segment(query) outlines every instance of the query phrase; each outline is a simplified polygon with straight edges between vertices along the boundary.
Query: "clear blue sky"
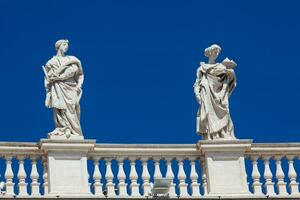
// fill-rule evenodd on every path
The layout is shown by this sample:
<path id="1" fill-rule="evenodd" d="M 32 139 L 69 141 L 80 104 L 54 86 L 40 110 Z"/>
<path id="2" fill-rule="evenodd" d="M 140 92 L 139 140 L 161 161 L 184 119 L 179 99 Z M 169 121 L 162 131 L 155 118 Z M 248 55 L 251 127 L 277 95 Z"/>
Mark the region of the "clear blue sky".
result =
<path id="1" fill-rule="evenodd" d="M 217 42 L 222 48 L 220 60 L 227 57 L 235 60 L 238 65 L 236 69 L 238 84 L 230 100 L 230 106 L 237 138 L 251 138 L 258 142 L 277 142 L 300 141 L 299 92 L 300 57 L 299 53 L 300 35 L 300 1 L 295 1 L 178 1 L 174 0 L 160 1 L 95 1 L 25 1 L 3 0 L 0 3 L 0 22 L 1 96 L 0 100 L 1 110 L 0 127 L 1 141 L 37 141 L 54 128 L 51 110 L 44 106 L 45 92 L 43 84 L 43 72 L 41 66 L 55 54 L 54 44 L 57 39 L 66 38 L 70 41 L 69 54 L 77 56 L 82 61 L 85 77 L 83 88 L 84 92 L 81 103 L 82 113 L 82 125 L 85 138 L 94 139 L 98 142 L 121 143 L 195 143 L 200 137 L 195 134 L 195 117 L 198 106 L 195 100 L 192 87 L 195 79 L 195 73 L 200 61 L 207 61 L 202 52 L 207 46 Z"/>

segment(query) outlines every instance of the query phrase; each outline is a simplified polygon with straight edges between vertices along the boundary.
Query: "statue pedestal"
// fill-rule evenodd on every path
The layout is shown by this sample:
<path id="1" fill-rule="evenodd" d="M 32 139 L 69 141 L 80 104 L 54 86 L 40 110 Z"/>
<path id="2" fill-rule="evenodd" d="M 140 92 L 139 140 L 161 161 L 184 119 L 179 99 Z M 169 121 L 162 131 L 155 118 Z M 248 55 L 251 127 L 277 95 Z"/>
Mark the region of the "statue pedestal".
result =
<path id="1" fill-rule="evenodd" d="M 51 139 L 40 139 L 40 146 L 47 156 L 48 168 L 48 179 L 49 195 L 60 196 L 67 196 L 74 195 L 78 196 L 83 195 L 87 195 L 91 194 L 88 180 L 87 161 L 87 153 L 94 148 L 95 140 L 77 140 L 57 139 L 59 140 Z"/>
<path id="2" fill-rule="evenodd" d="M 84 140 L 84 137 L 82 136 L 73 135 L 69 135 L 68 137 L 65 135 L 48 135 L 48 139 L 53 140 Z"/>
<path id="3" fill-rule="evenodd" d="M 207 186 L 209 196 L 225 196 L 246 195 L 250 195 L 249 188 L 248 189 L 246 170 L 245 171 L 244 154 L 246 149 L 251 147 L 252 140 L 214 140 L 212 141 L 199 141 L 197 145 L 199 149 L 205 156 L 205 169 L 207 180 L 208 185 Z"/>

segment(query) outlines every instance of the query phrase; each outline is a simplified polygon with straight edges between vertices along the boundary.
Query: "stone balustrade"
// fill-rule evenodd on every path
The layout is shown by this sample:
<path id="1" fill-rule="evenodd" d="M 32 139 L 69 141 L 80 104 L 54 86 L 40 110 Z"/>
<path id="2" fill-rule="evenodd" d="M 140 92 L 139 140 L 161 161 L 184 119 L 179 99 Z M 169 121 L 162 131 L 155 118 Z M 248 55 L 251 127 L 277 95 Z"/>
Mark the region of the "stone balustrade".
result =
<path id="1" fill-rule="evenodd" d="M 115 144 L 96 144 L 94 150 L 89 153 L 89 158 L 94 162 L 93 181 L 93 193 L 98 196 L 103 196 L 103 188 L 105 188 L 107 197 L 129 197 L 149 197 L 151 192 L 151 185 L 154 179 L 162 177 L 166 177 L 173 180 L 169 192 L 170 197 L 197 197 L 201 196 L 200 191 L 200 182 L 199 182 L 201 175 L 200 165 L 201 161 L 199 153 L 197 150 L 196 145 L 182 144 L 164 144 L 160 145 L 148 144 L 131 145 Z M 111 169 L 117 169 L 114 171 Z"/>
<path id="2" fill-rule="evenodd" d="M 299 185 L 297 177 L 297 172 L 300 168 L 299 164 L 300 154 L 300 143 L 270 144 L 264 144 L 266 143 L 258 144 L 251 144 L 251 150 L 246 153 L 245 158 L 251 162 L 251 174 L 249 171 L 248 177 L 250 188 L 254 195 L 258 196 L 279 197 L 285 197 L 292 196 L 300 197 L 299 189 Z"/>
<path id="3" fill-rule="evenodd" d="M 169 196 L 172 198 L 207 198 L 212 197 L 209 193 L 206 165 L 203 153 L 193 144 L 95 144 L 93 149 L 87 153 L 88 163 L 89 181 L 92 194 L 86 197 L 109 198 L 151 198 L 151 188 L 155 179 L 161 177 L 167 177 L 173 181 L 169 189 Z M 299 163 L 300 149 L 300 143 L 274 144 L 259 144 L 253 143 L 245 152 L 247 178 L 249 186 L 249 198 L 274 197 L 291 198 L 300 197 L 297 173 L 300 169 Z M 54 197 L 49 194 L 47 155 L 40 147 L 39 143 L 0 143 L 0 179 L 6 187 L 2 189 L 2 195 L 7 198 L 20 197 L 40 197 L 50 198 Z M 239 195 L 231 199 L 240 199 Z"/>
<path id="4" fill-rule="evenodd" d="M 29 196 L 36 197 L 40 196 L 46 192 L 47 194 L 47 167 L 41 167 L 46 164 L 46 159 L 44 154 L 39 148 L 38 144 L 34 143 L 10 143 L 2 142 L 0 145 L 0 155 L 4 162 L 1 163 L 0 171 L 1 177 L 4 177 L 4 181 L 2 178 L 2 183 L 5 184 L 5 188 L 2 189 L 2 196 L 9 197 L 17 197 L 15 196 L 24 197 Z M 43 179 L 43 183 L 41 186 L 41 179 Z M 41 177 L 40 173 L 44 173 Z M 40 170 L 39 172 L 38 167 Z"/>

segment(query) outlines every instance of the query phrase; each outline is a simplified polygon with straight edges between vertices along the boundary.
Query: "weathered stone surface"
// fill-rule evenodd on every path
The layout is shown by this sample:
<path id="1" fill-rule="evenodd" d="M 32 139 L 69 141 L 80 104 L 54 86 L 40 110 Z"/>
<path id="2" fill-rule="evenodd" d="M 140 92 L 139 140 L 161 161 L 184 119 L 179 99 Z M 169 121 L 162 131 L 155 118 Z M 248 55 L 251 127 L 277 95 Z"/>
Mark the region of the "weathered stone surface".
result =
<path id="1" fill-rule="evenodd" d="M 79 102 L 82 95 L 82 91 L 81 87 L 83 83 L 83 72 L 80 60 L 73 56 L 66 56 L 65 53 L 67 52 L 69 44 L 68 40 L 59 40 L 55 43 L 55 47 L 57 51 L 57 54 L 49 60 L 43 68 L 45 74 L 45 78 L 46 98 L 45 103 L 46 107 L 53 109 L 54 114 L 54 118 L 56 129 L 49 133 L 49 138 L 52 138 L 53 135 L 55 140 L 59 138 L 64 139 L 72 138 L 70 137 L 75 135 L 75 139 L 83 139 L 83 136 L 80 123 L 80 107 Z"/>
<path id="2" fill-rule="evenodd" d="M 236 85 L 236 79 L 235 74 L 233 68 L 236 67 L 236 63 L 228 58 L 224 59 L 222 63 L 216 63 L 216 60 L 221 50 L 221 48 L 217 45 L 213 45 L 205 49 L 204 55 L 208 57 L 209 60 L 208 63 L 200 62 L 200 66 L 197 70 L 197 77 L 194 86 L 194 91 L 196 98 L 198 102 L 201 106 L 197 114 L 197 133 L 203 136 L 203 139 L 207 140 L 226 139 L 235 139 L 233 123 L 232 122 L 229 111 L 229 103 L 228 99 L 234 89 Z"/>

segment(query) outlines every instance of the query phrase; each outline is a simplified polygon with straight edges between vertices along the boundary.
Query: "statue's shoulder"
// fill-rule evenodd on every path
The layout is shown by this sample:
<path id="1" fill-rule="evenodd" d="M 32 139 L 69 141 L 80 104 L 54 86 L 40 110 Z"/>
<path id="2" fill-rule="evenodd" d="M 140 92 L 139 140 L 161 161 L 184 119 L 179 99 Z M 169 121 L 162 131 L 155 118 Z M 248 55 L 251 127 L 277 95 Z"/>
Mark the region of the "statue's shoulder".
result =
<path id="1" fill-rule="evenodd" d="M 196 73 L 198 79 L 201 79 L 202 75 L 205 71 L 203 71 L 203 66 L 205 63 L 204 62 L 200 62 L 199 64 L 199 68 L 198 66 Z"/>
<path id="2" fill-rule="evenodd" d="M 201 67 L 206 64 L 206 63 L 202 61 L 199 63 L 199 67 Z"/>
<path id="3" fill-rule="evenodd" d="M 226 66 L 222 63 L 218 63 L 218 66 L 217 64 L 216 68 L 220 68 L 221 69 L 226 70 Z"/>
<path id="4" fill-rule="evenodd" d="M 209 69 L 214 67 L 215 65 L 214 63 L 214 65 L 203 62 L 200 62 L 200 66 L 199 66 L 198 70 L 204 73 L 206 73 L 207 69 L 208 71 Z"/>
<path id="5" fill-rule="evenodd" d="M 204 62 L 200 62 L 199 65 L 199 67 L 197 69 L 197 74 L 201 72 L 202 67 L 205 63 Z"/>
<path id="6" fill-rule="evenodd" d="M 81 62 L 77 57 L 70 55 L 67 56 L 68 60 L 68 64 L 76 64 L 78 66 L 79 72 L 77 73 L 82 74 L 83 74 L 83 70 L 82 67 Z"/>
<path id="7" fill-rule="evenodd" d="M 57 61 L 57 60 L 56 56 L 53 56 L 53 57 L 49 59 L 46 63 L 46 65 L 50 65 L 56 63 Z"/>
<path id="8" fill-rule="evenodd" d="M 69 56 L 66 56 L 71 62 L 75 62 L 80 63 L 80 60 L 76 57 L 72 55 L 67 55 Z"/>

